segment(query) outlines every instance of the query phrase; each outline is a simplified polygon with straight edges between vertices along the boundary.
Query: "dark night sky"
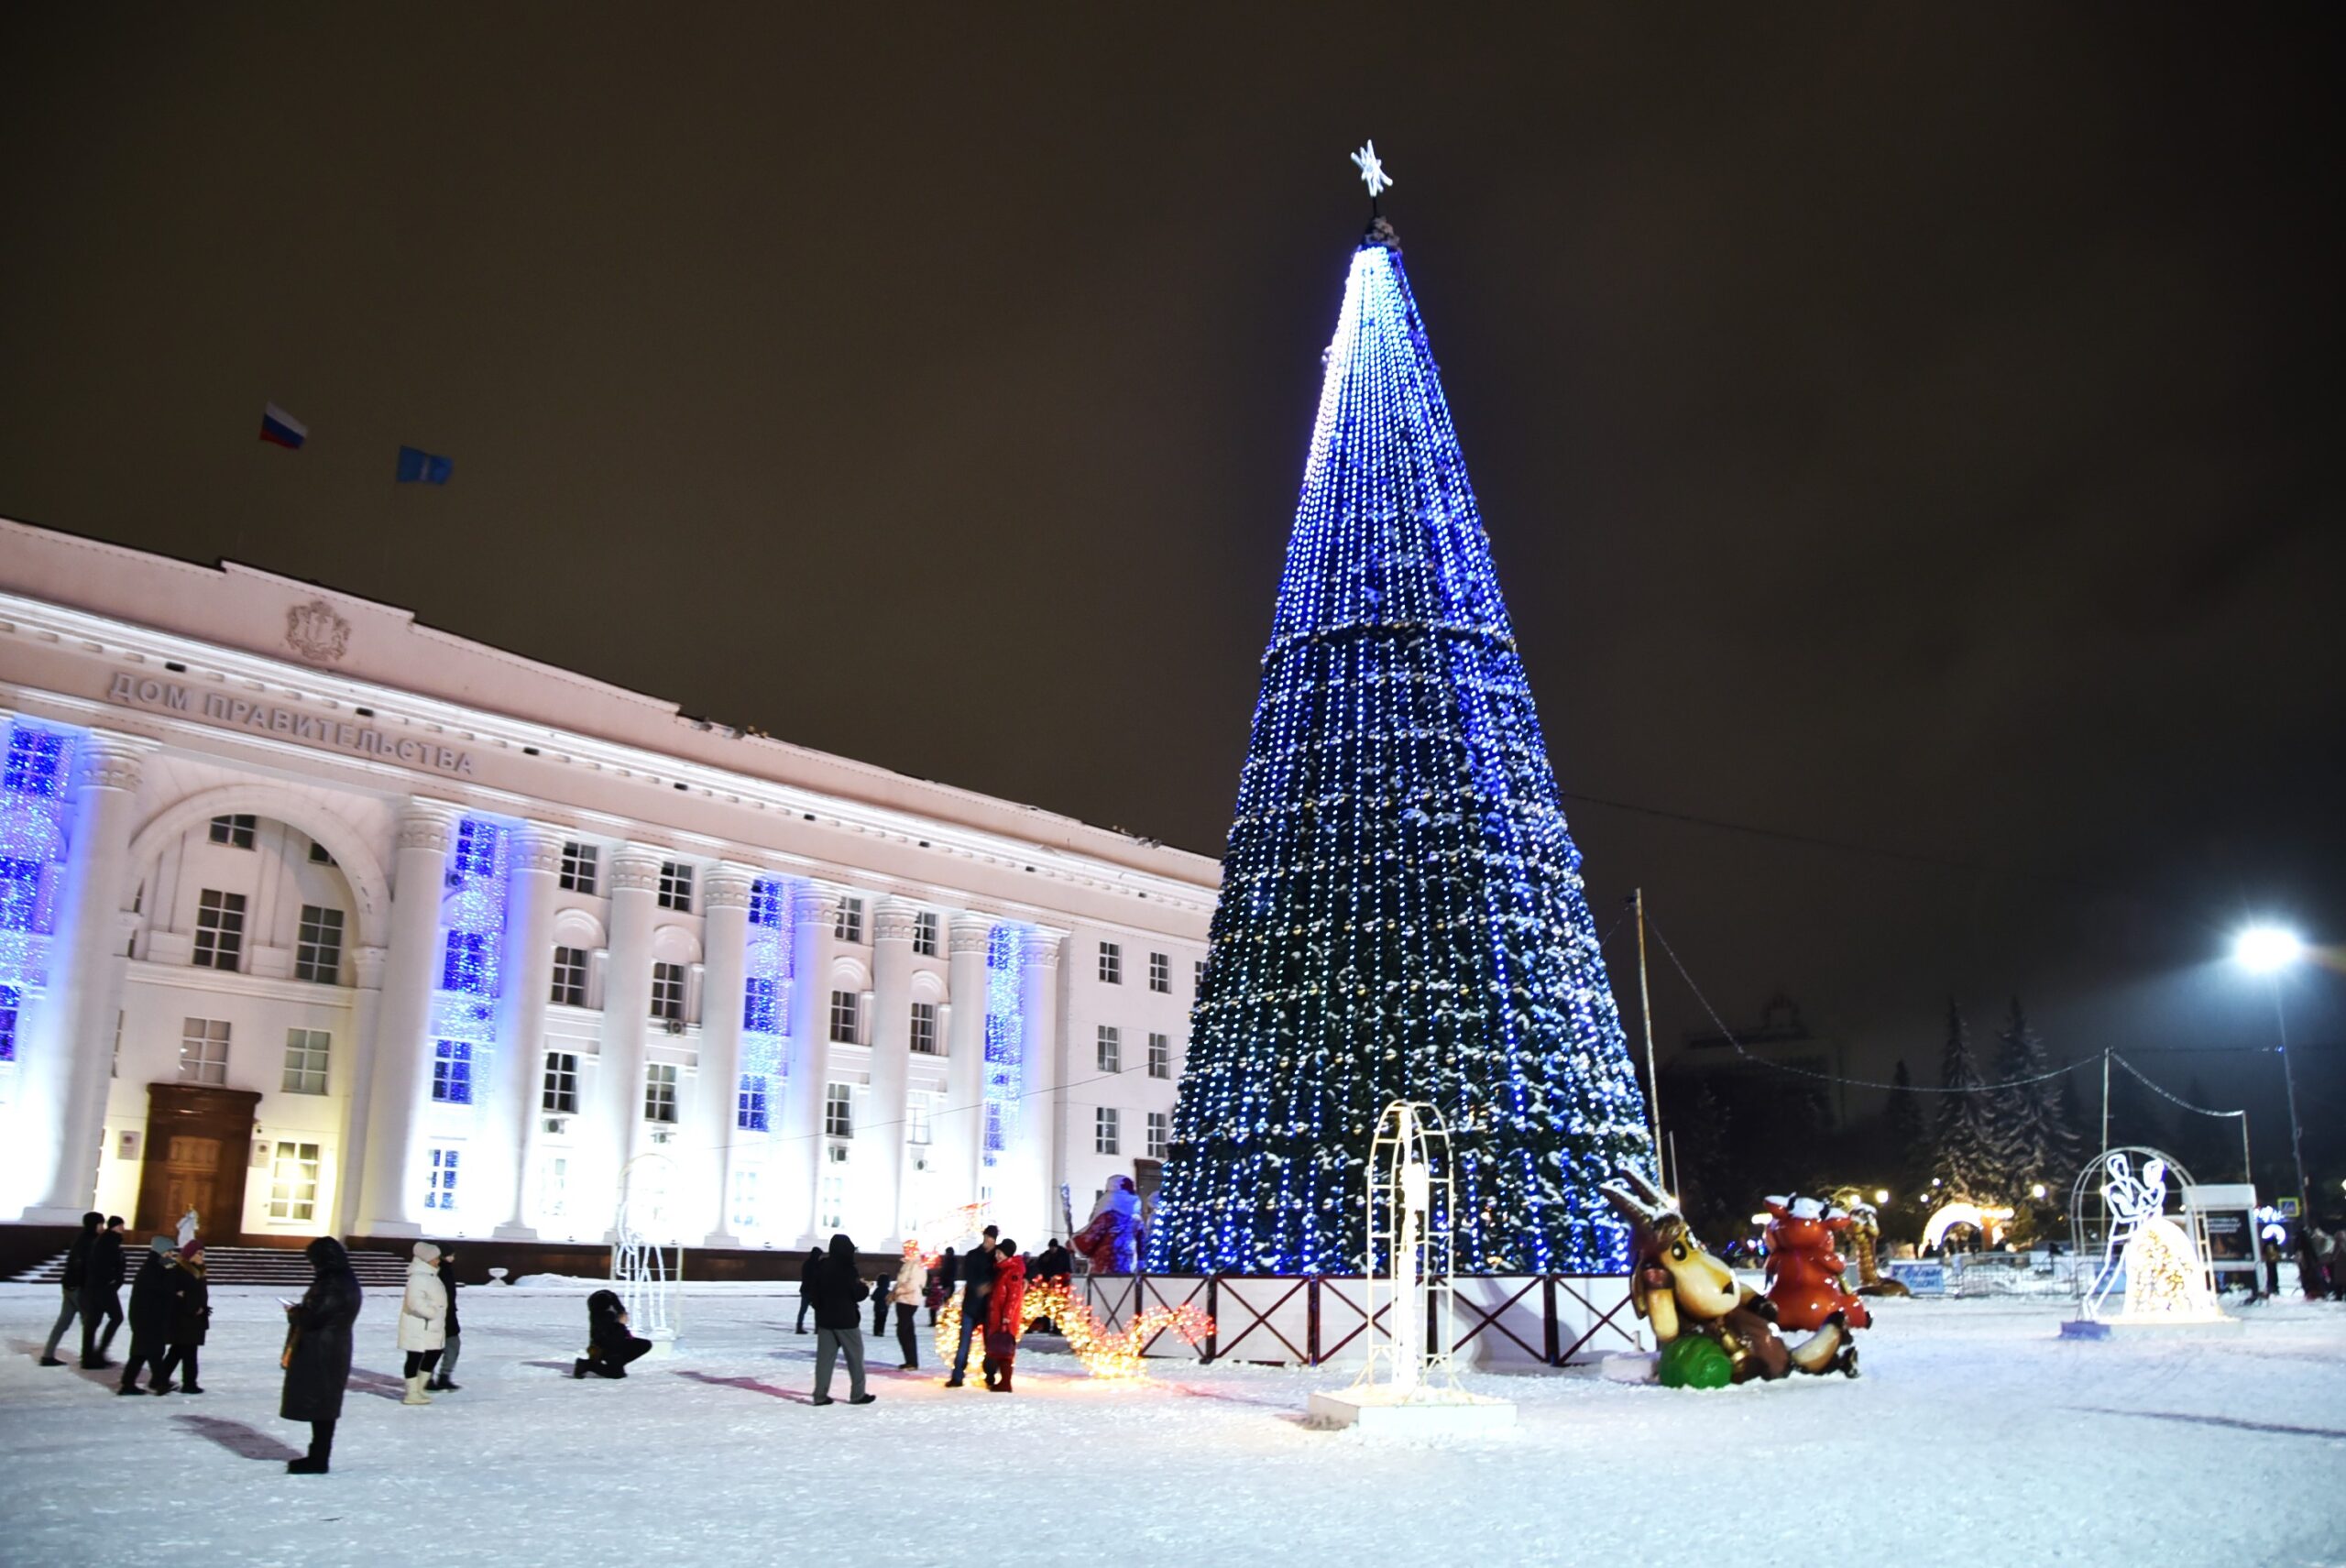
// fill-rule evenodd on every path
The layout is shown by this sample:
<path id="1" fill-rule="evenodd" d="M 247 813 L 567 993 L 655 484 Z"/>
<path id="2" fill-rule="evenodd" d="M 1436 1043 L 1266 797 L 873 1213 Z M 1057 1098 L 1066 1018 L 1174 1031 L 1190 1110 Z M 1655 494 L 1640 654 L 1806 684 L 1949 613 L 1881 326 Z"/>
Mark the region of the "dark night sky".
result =
<path id="1" fill-rule="evenodd" d="M 2340 18 L 2313 8 L 1915 9 L 1599 7 L 1523 26 L 1461 7 L 1191 10 L 1163 32 L 1100 12 L 900 6 L 861 22 L 800 7 L 10 7 L 0 30 L 0 514 L 202 561 L 225 556 L 412 608 L 422 620 L 809 744 L 1220 852 L 1327 338 L 1365 203 L 1345 153 L 1373 134 L 1567 791 L 1866 848 L 1827 848 L 1571 801 L 1603 923 L 1631 883 L 1732 1022 L 1783 983 L 1817 1024 L 1931 1072 L 1949 991 L 1986 1026 L 2013 990 L 2032 999 L 2056 1054 L 2220 1045 L 2230 1054 L 2142 1059 L 2236 1097 L 2273 1076 L 2255 995 L 2207 962 L 2243 910 L 2272 909 L 2346 936 L 2346 844 L 2331 740 L 2346 718 L 2341 454 Z M 2294 987 L 2300 1022 L 2331 1121 L 2346 1042 L 2334 973 Z M 455 456 L 446 490 L 389 483 L 400 442 Z M 253 439 L 264 399 L 312 425 L 298 456 Z M 1683 987 L 1656 981 L 1665 1040 L 1698 1021 Z"/>

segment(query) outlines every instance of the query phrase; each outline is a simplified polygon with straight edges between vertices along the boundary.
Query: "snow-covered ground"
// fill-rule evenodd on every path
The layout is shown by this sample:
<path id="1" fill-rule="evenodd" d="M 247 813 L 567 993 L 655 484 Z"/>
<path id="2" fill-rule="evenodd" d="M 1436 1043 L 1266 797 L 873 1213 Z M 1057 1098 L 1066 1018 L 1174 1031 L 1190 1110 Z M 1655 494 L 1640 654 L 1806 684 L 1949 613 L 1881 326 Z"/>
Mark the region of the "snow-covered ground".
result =
<path id="1" fill-rule="evenodd" d="M 2059 1340 L 2057 1306 L 2024 1301 L 1888 1302 L 1862 1340 L 1865 1375 L 1699 1393 L 1611 1384 L 1582 1372 L 1476 1378 L 1522 1405 L 1516 1431 L 1439 1448 L 1394 1445 L 1301 1425 L 1306 1392 L 1344 1382 L 1335 1371 L 1164 1364 L 1139 1387 L 1091 1383 L 1068 1358 L 1025 1354 L 1008 1398 L 893 1370 L 893 1343 L 873 1342 L 875 1405 L 809 1406 L 811 1338 L 790 1332 L 795 1299 L 731 1288 L 685 1300 L 685 1348 L 620 1383 L 569 1379 L 585 1318 L 576 1289 L 467 1288 L 462 1389 L 422 1409 L 398 1405 L 392 1301 L 373 1298 L 358 1322 L 361 1351 L 330 1477 L 283 1475 L 306 1430 L 276 1419 L 280 1317 L 272 1291 L 220 1290 L 200 1397 L 115 1398 L 113 1375 L 35 1365 L 55 1289 L 0 1286 L 0 1563 L 306 1566 L 489 1563 L 610 1568 L 655 1563 L 1157 1564 L 1534 1563 L 1940 1564 L 2346 1564 L 2346 1304 L 2249 1306 L 2237 1333 L 2091 1343 Z"/>

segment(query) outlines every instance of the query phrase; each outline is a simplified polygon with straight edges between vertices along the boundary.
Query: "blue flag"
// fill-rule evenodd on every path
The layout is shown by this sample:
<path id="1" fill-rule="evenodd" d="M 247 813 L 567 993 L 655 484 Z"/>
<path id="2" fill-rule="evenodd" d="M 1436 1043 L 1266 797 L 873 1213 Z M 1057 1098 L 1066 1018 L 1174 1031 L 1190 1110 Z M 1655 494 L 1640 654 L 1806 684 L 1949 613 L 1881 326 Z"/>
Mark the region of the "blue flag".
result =
<path id="1" fill-rule="evenodd" d="M 446 485 L 452 473 L 453 461 L 450 457 L 430 454 L 416 448 L 402 445 L 399 452 L 397 479 L 400 483 L 419 482 L 435 485 Z"/>

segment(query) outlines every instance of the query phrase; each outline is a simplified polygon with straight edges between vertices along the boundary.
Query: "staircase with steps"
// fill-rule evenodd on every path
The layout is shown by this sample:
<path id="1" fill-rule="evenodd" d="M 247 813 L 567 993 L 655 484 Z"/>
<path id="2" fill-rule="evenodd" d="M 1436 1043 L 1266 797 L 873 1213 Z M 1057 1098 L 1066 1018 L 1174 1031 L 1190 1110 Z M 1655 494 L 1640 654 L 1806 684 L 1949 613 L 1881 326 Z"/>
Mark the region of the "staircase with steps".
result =
<path id="1" fill-rule="evenodd" d="M 296 1293 L 308 1286 L 314 1274 L 303 1254 L 293 1249 L 207 1245 L 204 1250 L 205 1275 L 208 1284 L 289 1288 Z M 397 1290 L 404 1287 L 409 1258 L 394 1253 L 359 1251 L 349 1254 L 353 1268 L 363 1288 Z M 16 1282 L 56 1284 L 61 1280 L 66 1255 L 62 1252 L 42 1265 L 16 1276 Z M 133 1277 L 140 1263 L 135 1249 L 126 1248 L 126 1259 Z"/>

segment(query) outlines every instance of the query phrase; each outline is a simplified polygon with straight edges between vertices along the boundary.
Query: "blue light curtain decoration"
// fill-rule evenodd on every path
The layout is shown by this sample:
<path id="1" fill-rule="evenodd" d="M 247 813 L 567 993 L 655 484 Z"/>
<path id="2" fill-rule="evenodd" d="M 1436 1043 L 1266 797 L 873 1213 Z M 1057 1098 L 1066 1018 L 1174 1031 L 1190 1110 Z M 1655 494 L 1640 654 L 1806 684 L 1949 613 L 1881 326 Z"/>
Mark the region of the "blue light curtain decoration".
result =
<path id="1" fill-rule="evenodd" d="M 69 860 L 69 796 L 80 732 L 67 728 L 36 724 L 20 718 L 0 725 L 5 761 L 0 763 L 0 1071 L 15 1071 L 22 1036 L 47 988 L 58 903 Z"/>
<path id="2" fill-rule="evenodd" d="M 983 1116 L 981 1157 L 985 1168 L 996 1167 L 1014 1135 L 1023 1090 L 1024 1025 L 1021 983 L 1024 949 L 1023 933 L 1014 926 L 997 924 L 989 936 L 987 958 L 987 994 L 984 1036 Z"/>
<path id="3" fill-rule="evenodd" d="M 511 827 L 485 817 L 466 816 L 457 824 L 442 905 L 443 968 L 431 1007 L 433 1047 L 433 1099 L 444 1104 L 473 1104 L 476 1066 L 496 1039 L 496 1009 L 506 931 Z"/>
<path id="4" fill-rule="evenodd" d="M 1651 1168 L 1642 1093 L 1629 1059 L 1531 696 L 1426 334 L 1390 228 L 1378 225 L 1354 253 L 1281 581 L 1175 1119 L 1173 1144 L 1151 1235 L 1152 1268 L 1168 1272 L 1359 1272 L 1364 1264 L 1363 1166 L 1382 1108 L 1402 1096 L 1434 1103 L 1452 1126 L 1459 1187 L 1456 1245 L 1461 1269 L 1490 1273 L 1605 1273 L 1626 1267 L 1626 1240 L 1596 1189 L 1620 1165 Z"/>
<path id="5" fill-rule="evenodd" d="M 769 1132 L 771 1099 L 786 1076 L 787 994 L 793 977 L 790 888 L 781 878 L 762 876 L 753 884 L 750 903 L 740 1077 L 737 1098 L 737 1130 Z"/>

